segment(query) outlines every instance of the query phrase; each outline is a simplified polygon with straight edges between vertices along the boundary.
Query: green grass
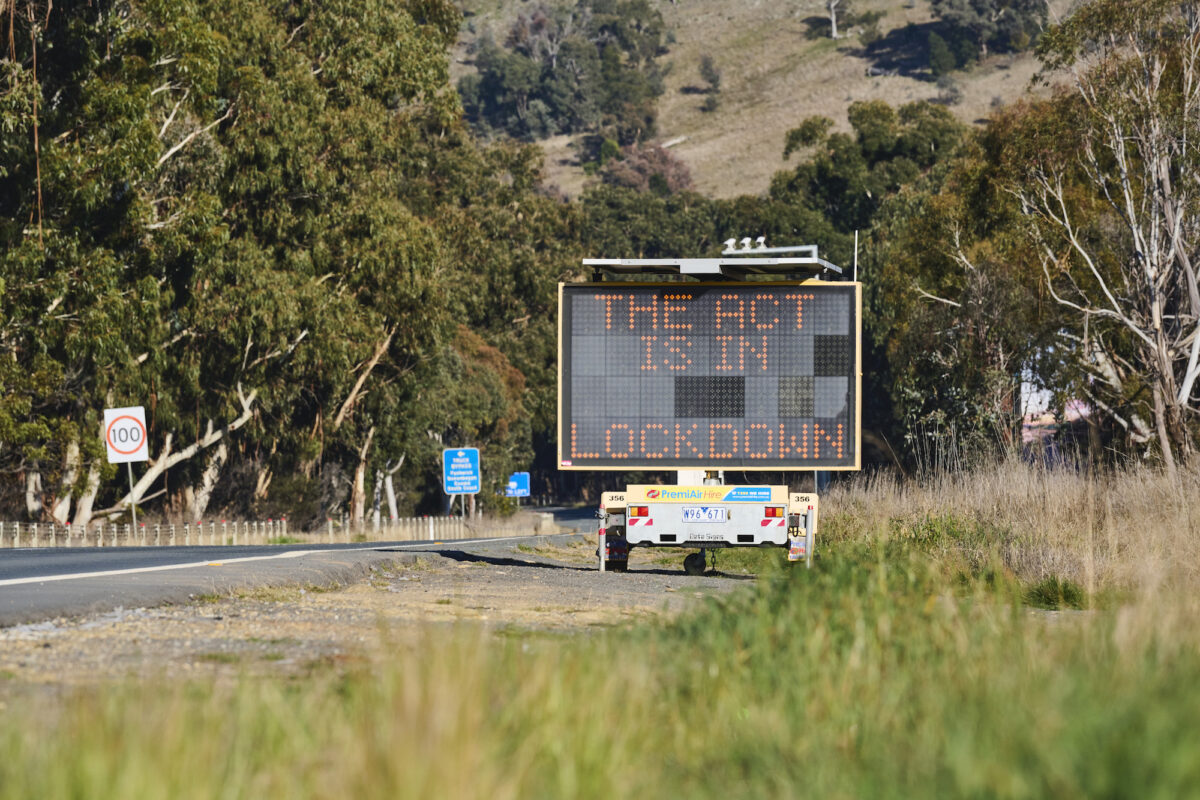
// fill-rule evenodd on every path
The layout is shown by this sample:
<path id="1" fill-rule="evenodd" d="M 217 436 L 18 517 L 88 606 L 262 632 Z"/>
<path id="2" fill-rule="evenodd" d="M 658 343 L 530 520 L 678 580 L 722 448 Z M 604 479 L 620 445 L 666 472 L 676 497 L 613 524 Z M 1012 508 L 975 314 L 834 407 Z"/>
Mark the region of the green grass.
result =
<path id="1" fill-rule="evenodd" d="M 471 626 L 426 629 L 418 646 L 392 647 L 373 659 L 321 662 L 303 679 L 246 678 L 232 687 L 204 680 L 148 687 L 131 683 L 12 700 L 0 729 L 0 797 L 533 797 L 981 797 L 1183 797 L 1200 795 L 1200 759 L 1195 758 L 1194 721 L 1200 713 L 1200 655 L 1193 623 L 1160 606 L 1080 615 L 1052 624 L 1029 615 L 1022 602 L 1029 588 L 1001 571 L 965 578 L 958 562 L 900 538 L 833 543 L 813 570 L 767 568 L 769 574 L 749 590 L 713 600 L 674 622 L 570 636 L 497 637 Z"/>
<path id="2" fill-rule="evenodd" d="M 1088 600 L 1083 590 L 1076 584 L 1069 580 L 1064 580 L 1053 575 L 1027 588 L 1024 594 L 1024 599 L 1029 605 L 1039 608 L 1053 610 L 1068 608 L 1075 609 L 1082 609 L 1088 607 Z"/>
<path id="3" fill-rule="evenodd" d="M 1200 473 L 1190 472 L 1180 487 L 1144 470 L 1090 477 L 1010 465 L 921 484 L 870 478 L 834 489 L 825 501 L 814 569 L 785 564 L 782 551 L 741 549 L 718 552 L 719 571 L 750 570 L 761 578 L 671 621 L 633 627 L 595 627 L 566 634 L 470 624 L 429 625 L 374 650 L 319 656 L 273 678 L 260 674 L 272 651 L 244 662 L 245 676 L 230 682 L 228 669 L 154 682 L 118 680 L 46 692 L 3 679 L 3 724 L 0 729 L 0 798 L 496 797 L 879 798 L 1200 797 L 1200 759 L 1195 758 L 1200 696 Z M 1087 609 L 1085 613 L 1047 614 L 1030 608 Z M 586 589 L 580 602 L 604 602 L 604 597 Z"/>
<path id="4" fill-rule="evenodd" d="M 275 545 L 282 545 L 299 544 L 304 543 L 304 540 L 290 536 L 276 536 L 278 537 L 273 537 L 268 540 L 268 544 Z"/>

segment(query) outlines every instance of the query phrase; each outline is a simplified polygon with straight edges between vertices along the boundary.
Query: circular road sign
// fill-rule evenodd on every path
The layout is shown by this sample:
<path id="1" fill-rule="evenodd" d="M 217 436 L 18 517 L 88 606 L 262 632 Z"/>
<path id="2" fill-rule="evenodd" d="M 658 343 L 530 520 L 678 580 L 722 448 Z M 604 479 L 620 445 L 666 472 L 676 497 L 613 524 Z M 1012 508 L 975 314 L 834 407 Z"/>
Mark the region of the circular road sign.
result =
<path id="1" fill-rule="evenodd" d="M 145 412 L 143 406 L 112 409 L 105 409 L 103 433 L 109 463 L 119 463 L 148 460 L 149 455 L 147 431 L 145 421 Z"/>
<path id="2" fill-rule="evenodd" d="M 106 433 L 106 441 L 113 450 L 123 455 L 132 455 L 144 446 L 146 434 L 145 428 L 141 421 L 130 415 L 123 415 L 114 419 L 109 423 Z"/>

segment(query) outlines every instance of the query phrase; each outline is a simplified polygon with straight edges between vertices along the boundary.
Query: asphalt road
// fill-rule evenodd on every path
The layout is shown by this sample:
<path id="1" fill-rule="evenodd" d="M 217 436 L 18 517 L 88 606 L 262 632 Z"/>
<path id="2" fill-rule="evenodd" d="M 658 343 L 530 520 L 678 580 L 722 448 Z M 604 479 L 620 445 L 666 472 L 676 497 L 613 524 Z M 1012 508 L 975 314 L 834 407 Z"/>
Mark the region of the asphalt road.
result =
<path id="1" fill-rule="evenodd" d="M 180 565 L 279 555 L 289 553 L 374 549 L 402 546 L 415 546 L 429 542 L 374 542 L 370 543 L 238 546 L 199 546 L 90 548 L 30 548 L 5 550 L 0 558 L 0 588 L 14 580 L 52 577 L 84 573 L 161 568 Z"/>
<path id="2" fill-rule="evenodd" d="M 320 585 L 358 580 L 367 575 L 375 564 L 415 559 L 420 552 L 462 551 L 466 546 L 492 544 L 504 540 L 484 539 L 445 542 L 412 541 L 320 545 L 114 548 L 62 548 L 19 549 L 0 551 L 0 627 L 61 617 L 107 612 L 119 608 L 146 607 L 188 600 L 201 595 L 222 594 L 246 588 L 297 583 Z M 518 537 L 531 543 L 568 536 L 554 537 Z"/>
<path id="3" fill-rule="evenodd" d="M 561 528 L 565 528 L 575 532 L 595 534 L 598 527 L 597 506 L 573 507 L 558 507 L 544 507 L 536 510 L 553 514 L 555 521 Z"/>

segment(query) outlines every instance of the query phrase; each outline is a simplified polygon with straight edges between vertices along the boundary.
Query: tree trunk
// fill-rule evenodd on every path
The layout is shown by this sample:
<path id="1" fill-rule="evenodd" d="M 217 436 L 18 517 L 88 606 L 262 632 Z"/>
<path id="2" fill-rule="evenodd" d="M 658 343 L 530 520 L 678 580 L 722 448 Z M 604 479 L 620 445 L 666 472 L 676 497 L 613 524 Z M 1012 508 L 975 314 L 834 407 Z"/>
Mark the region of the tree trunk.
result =
<path id="1" fill-rule="evenodd" d="M 380 525 L 381 521 L 381 510 L 382 492 L 384 477 L 384 473 L 382 469 L 376 469 L 375 478 L 373 489 L 373 527 L 377 529 Z"/>
<path id="2" fill-rule="evenodd" d="M 100 460 L 93 460 L 89 465 L 84 489 L 80 496 L 77 504 L 74 522 L 85 528 L 91 521 L 94 502 L 100 486 Z"/>
<path id="3" fill-rule="evenodd" d="M 43 507 L 42 493 L 43 489 L 41 474 L 36 466 L 27 471 L 26 476 L 25 501 L 27 517 L 32 520 L 39 520 Z"/>
<path id="4" fill-rule="evenodd" d="M 401 456 L 398 462 L 394 466 L 388 461 L 385 483 L 389 508 L 389 512 L 392 519 L 398 518 L 398 511 L 396 498 L 393 481 L 393 474 L 403 466 L 406 458 L 406 454 Z"/>
<path id="5" fill-rule="evenodd" d="M 358 463 L 355 470 L 351 500 L 352 518 L 356 525 L 361 526 L 365 515 L 365 476 L 368 455 L 375 431 L 375 427 L 371 427 L 368 433 L 363 446 L 359 452 Z"/>
<path id="6" fill-rule="evenodd" d="M 398 518 L 398 511 L 392 475 L 388 474 L 385 479 L 385 485 L 387 496 L 390 517 L 394 519 Z"/>
<path id="7" fill-rule="evenodd" d="M 336 415 L 332 425 L 332 430 L 336 432 L 348 416 L 362 392 L 365 383 L 373 370 L 387 350 L 395 334 L 395 327 L 386 330 L 387 335 L 377 346 L 371 358 L 367 363 L 348 396 Z"/>
<path id="8" fill-rule="evenodd" d="M 199 485 L 195 487 L 188 495 L 187 518 L 191 520 L 200 520 L 204 515 L 223 468 L 228 458 L 228 449 L 225 442 L 221 441 L 210 456 L 202 473 Z"/>
<path id="9" fill-rule="evenodd" d="M 268 489 L 273 477 L 271 470 L 265 466 L 260 466 L 256 478 L 256 483 L 253 498 L 256 501 L 266 500 Z"/>
<path id="10" fill-rule="evenodd" d="M 74 491 L 74 485 L 78 476 L 80 464 L 80 449 L 78 440 L 73 439 L 68 442 L 64 463 L 63 474 L 60 483 L 60 489 L 51 509 L 51 518 L 60 524 L 66 524 L 70 519 L 70 513 Z"/>
<path id="11" fill-rule="evenodd" d="M 1167 412 L 1163 399 L 1163 392 L 1159 383 L 1155 382 L 1152 392 L 1153 396 L 1155 419 L 1160 447 L 1164 463 L 1169 480 L 1173 483 L 1177 481 L 1177 472 L 1172 445 L 1168 429 Z"/>

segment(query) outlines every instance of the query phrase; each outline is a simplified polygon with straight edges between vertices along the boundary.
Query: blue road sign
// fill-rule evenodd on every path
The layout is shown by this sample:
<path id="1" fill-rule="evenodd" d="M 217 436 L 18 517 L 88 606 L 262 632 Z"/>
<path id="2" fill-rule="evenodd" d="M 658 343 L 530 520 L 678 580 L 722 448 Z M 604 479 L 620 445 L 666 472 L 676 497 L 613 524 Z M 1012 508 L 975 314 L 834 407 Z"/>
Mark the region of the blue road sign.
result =
<path id="1" fill-rule="evenodd" d="M 507 497 L 526 497 L 530 496 L 530 476 L 528 472 L 516 472 L 510 476 L 505 493 Z"/>
<path id="2" fill-rule="evenodd" d="M 481 485 L 479 452 L 477 448 L 450 448 L 443 451 L 443 484 L 445 493 L 449 495 L 472 494 L 479 493 Z"/>

